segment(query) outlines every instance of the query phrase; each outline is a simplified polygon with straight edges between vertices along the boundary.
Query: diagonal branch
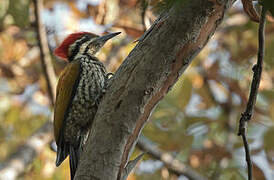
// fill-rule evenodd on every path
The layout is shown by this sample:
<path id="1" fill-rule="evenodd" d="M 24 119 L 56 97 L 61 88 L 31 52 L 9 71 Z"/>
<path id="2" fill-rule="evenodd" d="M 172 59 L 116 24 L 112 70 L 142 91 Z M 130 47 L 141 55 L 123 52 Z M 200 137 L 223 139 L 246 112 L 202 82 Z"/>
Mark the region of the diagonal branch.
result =
<path id="1" fill-rule="evenodd" d="M 171 155 L 171 154 L 163 152 L 156 146 L 147 141 L 144 137 L 140 136 L 137 145 L 137 147 L 146 152 L 151 156 L 156 159 L 162 161 L 167 168 L 172 172 L 179 176 L 182 175 L 186 176 L 189 180 L 206 180 L 208 179 L 204 177 L 187 165 L 182 163 Z"/>
<path id="2" fill-rule="evenodd" d="M 250 152 L 249 147 L 246 136 L 246 130 L 247 122 L 250 121 L 252 116 L 254 107 L 255 105 L 258 92 L 259 85 L 260 83 L 263 66 L 263 62 L 265 45 L 265 34 L 264 36 L 265 29 L 265 25 L 266 9 L 267 8 L 263 7 L 261 13 L 259 28 L 258 38 L 259 42 L 259 46 L 257 64 L 253 66 L 252 70 L 253 70 L 254 73 L 252 81 L 250 93 L 248 101 L 245 112 L 242 115 L 239 122 L 239 127 L 238 136 L 242 136 L 246 157 L 246 160 L 248 168 L 248 180 L 252 180 L 252 164 L 250 156 Z"/>
<path id="3" fill-rule="evenodd" d="M 41 20 L 41 12 L 43 8 L 43 1 L 41 0 L 33 0 L 34 6 L 35 17 L 36 21 L 35 25 L 38 38 L 38 43 L 40 50 L 40 55 L 43 72 L 46 79 L 47 86 L 48 90 L 48 92 L 52 105 L 54 104 L 55 93 L 56 79 L 56 78 L 53 66 L 51 61 L 50 52 L 48 46 L 47 38 L 45 28 Z"/>
<path id="4" fill-rule="evenodd" d="M 80 160 L 74 180 L 99 179 L 109 180 L 120 179 L 126 165 L 140 133 L 147 121 L 152 111 L 157 104 L 166 94 L 171 88 L 193 59 L 201 50 L 212 36 L 223 19 L 224 13 L 232 4 L 234 0 L 219 1 L 215 0 L 206 1 L 202 0 L 194 0 L 190 1 L 179 1 L 176 5 L 161 15 L 139 41 L 139 42 L 120 67 L 116 73 L 111 84 L 98 108 L 86 146 Z"/>

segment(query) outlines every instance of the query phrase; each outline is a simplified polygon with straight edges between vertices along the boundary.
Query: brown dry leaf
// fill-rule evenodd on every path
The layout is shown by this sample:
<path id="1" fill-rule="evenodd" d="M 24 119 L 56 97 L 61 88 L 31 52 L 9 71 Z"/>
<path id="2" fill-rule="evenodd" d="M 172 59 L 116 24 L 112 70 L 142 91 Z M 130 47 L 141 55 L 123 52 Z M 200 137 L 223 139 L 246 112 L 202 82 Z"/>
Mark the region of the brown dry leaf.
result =
<path id="1" fill-rule="evenodd" d="M 26 41 L 21 39 L 22 40 L 18 40 L 14 41 L 13 46 L 13 57 L 15 60 L 19 60 L 27 53 L 29 49 L 28 48 L 27 42 Z"/>
<path id="2" fill-rule="evenodd" d="M 218 77 L 219 72 L 220 68 L 219 61 L 215 61 L 206 71 L 207 71 L 207 75 L 209 79 L 216 79 L 216 77 Z"/>
<path id="3" fill-rule="evenodd" d="M 254 163 L 253 167 L 253 171 L 254 179 L 266 179 L 265 175 L 264 174 L 264 170 L 259 167 Z"/>
<path id="4" fill-rule="evenodd" d="M 14 78 L 15 76 L 14 72 L 12 71 L 9 65 L 4 64 L 0 62 L 0 76 L 3 77 L 10 78 Z"/>
<path id="5" fill-rule="evenodd" d="M 126 7 L 135 8 L 138 2 L 137 0 L 120 0 L 119 5 L 123 7 L 123 6 Z"/>
<path id="6" fill-rule="evenodd" d="M 99 5 L 90 5 L 90 3 L 87 7 L 88 9 L 89 15 L 93 17 L 95 20 L 97 16 L 99 11 L 98 8 L 99 10 Z"/>
<path id="7" fill-rule="evenodd" d="M 244 10 L 248 16 L 249 16 L 251 20 L 255 22 L 259 22 L 260 20 L 260 19 L 255 9 L 254 8 L 253 3 L 252 5 L 252 0 L 241 0 L 243 5 Z"/>

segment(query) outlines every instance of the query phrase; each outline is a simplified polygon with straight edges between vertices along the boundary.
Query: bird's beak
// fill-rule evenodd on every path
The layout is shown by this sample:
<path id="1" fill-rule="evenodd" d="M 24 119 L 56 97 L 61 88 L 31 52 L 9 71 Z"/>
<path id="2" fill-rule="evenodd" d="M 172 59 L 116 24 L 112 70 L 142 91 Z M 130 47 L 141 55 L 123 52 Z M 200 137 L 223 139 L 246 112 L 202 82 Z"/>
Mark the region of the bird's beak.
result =
<path id="1" fill-rule="evenodd" d="M 98 40 L 105 43 L 106 41 L 116 36 L 122 32 L 115 32 L 117 33 L 113 33 L 102 36 L 98 38 Z"/>

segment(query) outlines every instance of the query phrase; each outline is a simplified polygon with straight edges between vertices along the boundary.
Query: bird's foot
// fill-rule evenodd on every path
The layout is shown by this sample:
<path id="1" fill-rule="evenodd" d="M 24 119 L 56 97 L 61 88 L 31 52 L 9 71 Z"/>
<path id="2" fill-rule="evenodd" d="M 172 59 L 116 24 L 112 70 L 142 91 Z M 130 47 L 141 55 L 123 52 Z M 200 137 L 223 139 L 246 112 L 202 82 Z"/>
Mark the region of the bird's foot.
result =
<path id="1" fill-rule="evenodd" d="M 112 73 L 107 73 L 106 78 L 106 82 L 104 90 L 103 90 L 105 94 L 105 92 L 110 86 L 111 86 L 113 78 L 114 78 L 114 74 Z"/>

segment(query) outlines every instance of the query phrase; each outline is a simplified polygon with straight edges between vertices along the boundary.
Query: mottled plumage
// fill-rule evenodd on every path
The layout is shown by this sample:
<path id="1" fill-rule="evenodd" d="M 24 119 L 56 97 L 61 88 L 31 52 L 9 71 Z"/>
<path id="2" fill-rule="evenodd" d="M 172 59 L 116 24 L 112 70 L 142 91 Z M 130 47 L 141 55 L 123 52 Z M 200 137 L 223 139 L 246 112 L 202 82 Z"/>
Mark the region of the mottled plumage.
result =
<path id="1" fill-rule="evenodd" d="M 97 107 L 104 92 L 107 78 L 106 70 L 102 63 L 98 61 L 95 57 L 82 56 L 75 61 L 79 61 L 81 71 L 78 84 L 75 95 L 70 106 L 70 109 L 67 116 L 66 123 L 67 128 L 64 129 L 65 139 L 68 143 L 69 142 L 74 145 L 78 145 L 79 133 L 81 133 L 88 130 L 89 127 L 97 110 Z M 76 138 L 71 138 L 70 136 L 74 137 Z"/>
<path id="2" fill-rule="evenodd" d="M 106 70 L 104 66 L 94 55 L 103 45 L 107 40 L 119 34 L 120 33 L 115 33 L 100 37 L 90 33 L 78 33 L 70 35 L 55 51 L 55 54 L 60 57 L 66 59 L 70 62 L 61 74 L 57 87 L 57 92 L 54 115 L 54 134 L 57 146 L 57 151 L 56 166 L 60 165 L 69 154 L 70 158 L 71 180 L 74 177 L 83 146 L 93 121 L 95 114 L 96 114 L 98 105 L 104 93 L 108 79 Z"/>

